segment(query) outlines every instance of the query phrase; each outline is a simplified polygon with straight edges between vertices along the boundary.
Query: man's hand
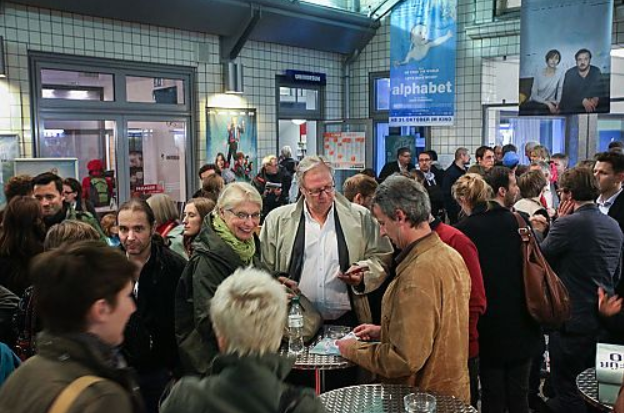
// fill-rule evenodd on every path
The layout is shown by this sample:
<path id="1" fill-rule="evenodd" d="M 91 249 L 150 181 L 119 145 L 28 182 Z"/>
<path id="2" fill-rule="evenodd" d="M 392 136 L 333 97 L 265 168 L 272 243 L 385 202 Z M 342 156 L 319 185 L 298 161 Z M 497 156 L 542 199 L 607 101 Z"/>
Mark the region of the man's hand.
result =
<path id="1" fill-rule="evenodd" d="M 586 112 L 591 113 L 595 111 L 597 105 L 593 98 L 589 99 L 588 98 L 585 98 L 582 100 L 582 104 L 586 111 Z"/>
<path id="2" fill-rule="evenodd" d="M 558 209 L 558 216 L 561 217 L 569 215 L 573 213 L 574 211 L 574 202 L 570 200 L 566 200 L 566 201 L 561 202 Z"/>
<path id="3" fill-rule="evenodd" d="M 370 268 L 366 267 L 362 267 L 358 265 L 353 265 L 348 269 L 346 273 L 339 272 L 336 276 L 347 284 L 351 286 L 358 286 L 362 282 L 364 274 Z"/>
<path id="4" fill-rule="evenodd" d="M 531 224 L 533 229 L 537 232 L 544 233 L 548 228 L 549 223 L 545 216 L 539 214 L 530 217 L 529 220 Z"/>
<path id="5" fill-rule="evenodd" d="M 551 114 L 556 114 L 558 110 L 557 105 L 551 102 L 546 102 L 547 107 L 548 107 Z"/>
<path id="6" fill-rule="evenodd" d="M 372 341 L 380 339 L 381 331 L 381 327 L 377 325 L 371 324 L 362 324 L 357 326 L 353 331 L 356 336 L 362 340 L 367 341 Z"/>
<path id="7" fill-rule="evenodd" d="M 342 355 L 343 355 L 347 352 L 349 348 L 353 347 L 357 341 L 357 340 L 352 338 L 350 339 L 340 340 L 336 340 L 336 344 L 341 354 Z"/>
<path id="8" fill-rule="evenodd" d="M 280 276 L 279 278 L 278 276 L 278 281 L 291 291 L 293 292 L 291 294 L 289 291 L 288 297 L 289 299 L 293 297 L 296 294 L 300 294 L 300 291 L 298 287 L 298 283 L 295 281 L 289 278 L 284 276 Z"/>
<path id="9" fill-rule="evenodd" d="M 598 307 L 599 311 L 602 315 L 606 317 L 610 317 L 620 312 L 622 308 L 622 299 L 616 295 L 609 297 L 601 286 L 598 289 Z"/>

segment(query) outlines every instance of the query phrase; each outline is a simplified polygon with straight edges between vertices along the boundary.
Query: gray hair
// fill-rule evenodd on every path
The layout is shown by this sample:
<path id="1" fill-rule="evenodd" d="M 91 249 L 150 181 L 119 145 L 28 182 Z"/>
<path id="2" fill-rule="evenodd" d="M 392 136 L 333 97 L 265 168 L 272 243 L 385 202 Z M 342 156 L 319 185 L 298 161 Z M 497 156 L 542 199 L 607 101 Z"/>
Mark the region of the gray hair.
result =
<path id="1" fill-rule="evenodd" d="M 311 170 L 318 167 L 323 167 L 328 169 L 333 177 L 334 171 L 330 164 L 324 157 L 320 156 L 307 156 L 300 162 L 296 170 L 296 181 L 299 188 L 304 188 L 303 181 L 305 174 Z"/>
<path id="2" fill-rule="evenodd" d="M 392 175 L 385 180 L 376 190 L 373 203 L 379 207 L 383 213 L 391 219 L 395 221 L 397 209 L 403 211 L 408 219 L 412 224 L 412 226 L 416 226 L 423 222 L 428 222 L 431 211 L 429 196 L 424 186 L 416 181 L 400 175 Z"/>
<path id="3" fill-rule="evenodd" d="M 180 217 L 176 202 L 167 194 L 161 193 L 159 194 L 154 194 L 147 199 L 147 203 L 152 209 L 155 216 L 156 224 L 159 225 L 172 221 L 177 221 Z"/>
<path id="4" fill-rule="evenodd" d="M 215 209 L 219 210 L 220 209 L 230 210 L 235 207 L 244 202 L 250 202 L 258 204 L 261 210 L 262 208 L 262 197 L 254 187 L 248 183 L 244 182 L 235 182 L 224 186 L 226 187 L 222 190 L 216 203 Z"/>
<path id="5" fill-rule="evenodd" d="M 285 158 L 290 158 L 292 155 L 292 150 L 290 146 L 288 145 L 286 145 L 282 147 L 281 151 L 281 155 Z"/>
<path id="6" fill-rule="evenodd" d="M 238 269 L 223 281 L 217 289 L 210 305 L 210 314 L 216 335 L 225 340 L 225 348 L 220 350 L 227 354 L 235 354 L 240 356 L 253 355 L 262 355 L 276 352 L 280 345 L 284 330 L 287 314 L 287 295 L 284 288 L 266 272 L 252 267 Z"/>
<path id="7" fill-rule="evenodd" d="M 463 147 L 460 147 L 456 149 L 454 156 L 454 160 L 456 161 L 460 159 L 463 156 L 469 153 L 469 151 L 467 148 Z"/>

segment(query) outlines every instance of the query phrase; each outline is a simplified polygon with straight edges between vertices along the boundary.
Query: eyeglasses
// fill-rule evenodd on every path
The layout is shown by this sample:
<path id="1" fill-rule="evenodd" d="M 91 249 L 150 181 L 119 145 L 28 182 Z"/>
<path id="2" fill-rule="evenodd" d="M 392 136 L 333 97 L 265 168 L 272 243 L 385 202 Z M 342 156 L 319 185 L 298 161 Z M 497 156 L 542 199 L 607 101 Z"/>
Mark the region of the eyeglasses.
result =
<path id="1" fill-rule="evenodd" d="M 231 210 L 227 210 L 225 211 L 229 212 L 235 216 L 239 219 L 243 221 L 250 219 L 254 221 L 259 221 L 262 213 L 258 212 L 250 214 L 243 212 L 235 212 Z"/>
<path id="2" fill-rule="evenodd" d="M 561 188 L 556 191 L 558 194 L 567 193 L 565 194 L 570 193 L 570 190 L 568 188 Z"/>
<path id="3" fill-rule="evenodd" d="M 63 191 L 63 195 L 68 195 L 76 193 L 78 191 Z"/>
<path id="4" fill-rule="evenodd" d="M 332 183 L 332 185 L 319 188 L 314 190 L 310 190 L 306 189 L 306 193 L 311 196 L 314 197 L 318 197 L 323 193 L 327 194 L 328 195 L 334 193 L 335 189 L 335 187 Z"/>

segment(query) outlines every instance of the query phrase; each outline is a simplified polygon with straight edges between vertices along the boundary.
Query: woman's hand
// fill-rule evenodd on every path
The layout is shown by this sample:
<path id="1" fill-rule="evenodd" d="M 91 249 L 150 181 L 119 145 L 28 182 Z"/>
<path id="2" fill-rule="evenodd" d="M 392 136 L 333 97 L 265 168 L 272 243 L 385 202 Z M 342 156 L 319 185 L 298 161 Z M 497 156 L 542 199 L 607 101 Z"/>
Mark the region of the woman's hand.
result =
<path id="1" fill-rule="evenodd" d="M 367 341 L 374 341 L 380 339 L 381 331 L 381 327 L 377 325 L 371 324 L 362 324 L 357 326 L 353 331 L 356 336 L 362 340 Z"/>

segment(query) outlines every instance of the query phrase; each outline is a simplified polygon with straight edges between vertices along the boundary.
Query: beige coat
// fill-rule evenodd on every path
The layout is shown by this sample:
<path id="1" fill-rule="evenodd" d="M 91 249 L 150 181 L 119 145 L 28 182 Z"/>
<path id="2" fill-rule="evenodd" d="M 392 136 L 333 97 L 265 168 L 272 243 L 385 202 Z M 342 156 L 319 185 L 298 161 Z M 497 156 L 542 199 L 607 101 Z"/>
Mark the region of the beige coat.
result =
<path id="1" fill-rule="evenodd" d="M 383 298 L 380 342 L 369 343 L 357 342 L 345 352 L 344 357 L 380 376 L 383 382 L 401 383 L 438 393 L 457 397 L 466 403 L 470 402 L 469 379 L 467 367 L 468 355 L 468 334 L 469 300 L 471 284 L 469 273 L 461 256 L 454 250 L 442 242 L 436 233 L 432 233 L 417 243 L 398 265 L 396 277 L 390 284 Z"/>
<path id="2" fill-rule="evenodd" d="M 375 290 L 381 285 L 387 276 L 387 270 L 392 258 L 393 247 L 388 239 L 380 236 L 379 225 L 366 208 L 351 203 L 340 194 L 336 194 L 334 205 L 337 211 L 349 253 L 349 262 L 370 268 L 364 275 L 365 288 L 363 292 L 352 291 L 354 310 L 360 323 L 372 322 L 372 318 L 369 304 L 365 294 Z M 272 211 L 266 218 L 260 235 L 261 247 L 261 259 L 270 271 L 288 272 L 288 270 L 296 234 L 303 209 L 303 196 L 297 203 L 283 206 Z"/>

